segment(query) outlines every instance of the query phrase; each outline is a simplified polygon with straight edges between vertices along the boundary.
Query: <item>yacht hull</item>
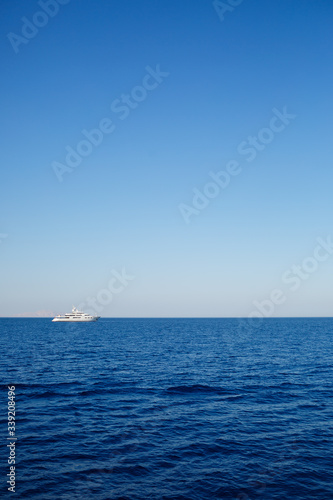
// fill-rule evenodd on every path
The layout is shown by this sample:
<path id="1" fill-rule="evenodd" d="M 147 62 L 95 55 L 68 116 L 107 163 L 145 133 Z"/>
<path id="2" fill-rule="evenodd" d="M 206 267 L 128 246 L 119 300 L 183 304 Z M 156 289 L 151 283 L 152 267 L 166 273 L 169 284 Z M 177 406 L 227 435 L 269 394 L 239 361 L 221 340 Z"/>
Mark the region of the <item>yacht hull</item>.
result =
<path id="1" fill-rule="evenodd" d="M 98 317 L 93 317 L 95 318 L 84 319 L 86 318 L 82 319 L 76 318 L 77 319 L 65 318 L 55 318 L 51 321 L 54 322 L 87 322 L 96 321 L 100 318 Z"/>

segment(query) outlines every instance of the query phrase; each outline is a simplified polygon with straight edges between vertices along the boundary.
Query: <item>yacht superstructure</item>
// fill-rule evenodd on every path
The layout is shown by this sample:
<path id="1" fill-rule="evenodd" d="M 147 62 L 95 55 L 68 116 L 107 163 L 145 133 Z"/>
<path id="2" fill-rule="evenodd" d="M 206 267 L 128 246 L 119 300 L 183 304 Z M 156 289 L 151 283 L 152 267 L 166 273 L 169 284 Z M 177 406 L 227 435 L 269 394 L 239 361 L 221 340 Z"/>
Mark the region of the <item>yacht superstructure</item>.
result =
<path id="1" fill-rule="evenodd" d="M 72 311 L 71 313 L 67 313 L 64 315 L 59 315 L 55 317 L 52 321 L 55 322 L 59 321 L 78 322 L 85 322 L 96 321 L 101 317 L 87 314 L 83 312 L 78 310 L 77 308 L 73 306 Z"/>

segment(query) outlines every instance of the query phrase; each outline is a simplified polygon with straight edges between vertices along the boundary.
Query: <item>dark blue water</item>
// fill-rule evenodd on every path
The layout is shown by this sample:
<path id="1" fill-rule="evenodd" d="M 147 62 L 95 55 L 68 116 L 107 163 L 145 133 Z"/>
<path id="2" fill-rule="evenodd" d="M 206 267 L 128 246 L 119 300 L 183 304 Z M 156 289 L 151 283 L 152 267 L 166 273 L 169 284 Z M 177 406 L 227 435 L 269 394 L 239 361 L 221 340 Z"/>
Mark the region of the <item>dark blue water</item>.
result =
<path id="1" fill-rule="evenodd" d="M 220 319 L 102 319 L 96 323 L 76 324 L 56 323 L 43 319 L 1 319 L 0 323 L 1 339 L 1 456 L 1 497 L 12 495 L 7 489 L 7 385 L 16 385 L 16 498 L 51 499 L 185 500 L 226 499 L 331 500 L 333 496 L 332 472 L 333 420 L 332 400 L 333 362 L 332 349 L 333 319 L 267 319 L 254 331 L 238 329 L 238 320 Z"/>

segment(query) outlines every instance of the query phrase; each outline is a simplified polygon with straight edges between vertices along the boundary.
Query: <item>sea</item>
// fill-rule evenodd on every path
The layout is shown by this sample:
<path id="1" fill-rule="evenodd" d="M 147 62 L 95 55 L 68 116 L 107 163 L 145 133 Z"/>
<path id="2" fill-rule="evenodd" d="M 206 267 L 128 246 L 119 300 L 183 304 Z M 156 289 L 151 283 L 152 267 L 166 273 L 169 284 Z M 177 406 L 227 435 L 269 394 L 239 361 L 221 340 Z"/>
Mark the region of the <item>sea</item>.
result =
<path id="1" fill-rule="evenodd" d="M 1 448 L 0 452 L 1 498 L 106 500 L 206 500 L 210 499 L 333 500 L 333 408 L 333 356 L 332 352 L 333 318 L 264 319 L 258 325 L 243 327 L 238 319 L 105 319 L 90 323 L 52 323 L 51 319 L 2 318 L 0 322 L 1 357 L 0 378 L 2 386 L 0 405 Z M 8 387 L 15 387 L 15 440 L 8 437 Z M 15 454 L 15 477 L 7 461 Z M 15 492 L 8 490 L 11 479 L 15 486 Z"/>

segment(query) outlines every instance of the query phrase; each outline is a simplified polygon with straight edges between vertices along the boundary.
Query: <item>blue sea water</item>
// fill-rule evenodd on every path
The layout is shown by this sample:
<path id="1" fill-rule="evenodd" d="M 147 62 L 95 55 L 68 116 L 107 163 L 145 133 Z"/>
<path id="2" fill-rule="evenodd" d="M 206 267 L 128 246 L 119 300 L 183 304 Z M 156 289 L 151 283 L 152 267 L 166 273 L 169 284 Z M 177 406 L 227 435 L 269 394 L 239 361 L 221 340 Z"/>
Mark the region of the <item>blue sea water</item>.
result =
<path id="1" fill-rule="evenodd" d="M 53 323 L 47 319 L 0 319 L 1 356 L 0 377 L 2 383 L 0 416 L 1 434 L 1 499 L 13 494 L 7 491 L 8 455 L 7 440 L 7 385 L 16 385 L 16 498 L 40 499 L 154 500 L 257 499 L 329 500 L 333 498 L 332 467 L 333 434 L 332 425 L 333 415 L 332 404 L 333 358 L 332 353 L 333 319 L 266 319 L 255 329 L 239 329 L 237 319 L 101 319 L 96 323 Z"/>

